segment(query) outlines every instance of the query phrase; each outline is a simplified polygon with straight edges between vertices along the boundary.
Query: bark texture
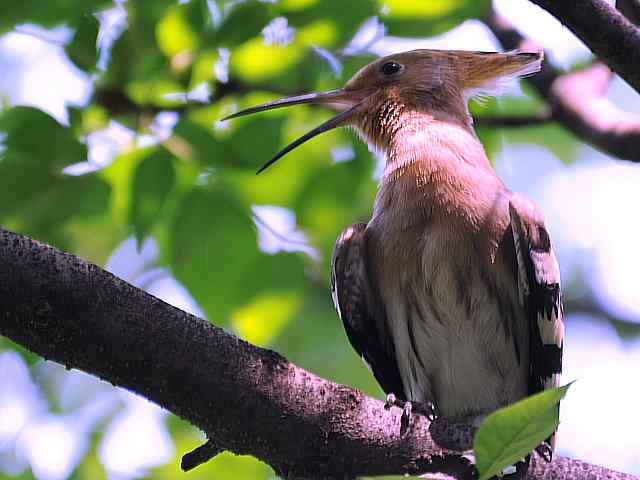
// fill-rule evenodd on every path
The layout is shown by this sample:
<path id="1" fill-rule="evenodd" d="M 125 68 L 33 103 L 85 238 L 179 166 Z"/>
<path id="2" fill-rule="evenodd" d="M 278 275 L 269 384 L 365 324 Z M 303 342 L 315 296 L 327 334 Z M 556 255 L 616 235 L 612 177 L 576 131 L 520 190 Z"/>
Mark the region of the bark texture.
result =
<path id="1" fill-rule="evenodd" d="M 630 84 L 636 91 L 640 92 L 640 32 L 636 25 L 628 18 L 604 0 L 577 0 L 569 1 L 547 0 L 530 0 L 534 3 L 549 12 L 568 28 L 590 48 L 592 52 L 602 60 L 614 71 Z M 631 4 L 638 0 L 626 0 Z"/>
<path id="2" fill-rule="evenodd" d="M 272 466 L 280 476 L 288 478 L 352 478 L 359 475 L 370 475 L 437 472 L 457 478 L 474 478 L 475 472 L 469 457 L 440 445 L 461 446 L 469 443 L 473 432 L 469 426 L 430 424 L 424 417 L 415 416 L 407 433 L 400 437 L 400 409 L 385 410 L 382 403 L 356 390 L 324 380 L 296 366 L 277 353 L 250 344 L 201 319 L 169 305 L 92 264 L 24 236 L 0 229 L 0 333 L 43 357 L 89 373 L 143 395 L 203 430 L 211 438 L 206 447 L 185 460 L 189 467 L 223 450 L 254 455 Z M 535 458 L 529 478 L 601 479 L 631 479 L 635 477 L 567 458 L 558 458 L 550 464 Z"/>
<path id="3" fill-rule="evenodd" d="M 606 95 L 613 73 L 602 61 L 596 61 L 591 65 L 579 71 L 563 75 L 547 61 L 544 61 L 540 72 L 526 79 L 549 105 L 549 112 L 544 111 L 538 116 L 529 117 L 530 124 L 535 124 L 550 120 L 557 121 L 581 140 L 608 154 L 621 159 L 640 162 L 640 115 L 634 113 L 626 112 L 608 99 Z M 521 35 L 508 20 L 491 9 L 484 21 L 506 50 L 518 48 L 527 51 L 541 50 L 533 41 Z M 527 120 L 501 122 L 499 117 L 488 121 L 480 119 L 479 125 L 483 123 L 496 126 L 523 126 Z M 571 2 L 567 2 L 567 9 L 579 9 Z M 625 47 L 615 46 L 623 53 Z M 554 2 L 559 5 L 566 2 Z"/>

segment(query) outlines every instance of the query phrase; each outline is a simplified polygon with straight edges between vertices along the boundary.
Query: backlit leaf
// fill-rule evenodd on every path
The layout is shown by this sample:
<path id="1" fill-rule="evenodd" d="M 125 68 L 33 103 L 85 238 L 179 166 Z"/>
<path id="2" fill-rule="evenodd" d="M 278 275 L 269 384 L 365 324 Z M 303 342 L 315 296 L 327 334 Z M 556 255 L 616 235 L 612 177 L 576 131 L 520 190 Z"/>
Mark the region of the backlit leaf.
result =
<path id="1" fill-rule="evenodd" d="M 545 390 L 499 410 L 489 415 L 482 423 L 474 439 L 474 449 L 476 461 L 476 466 L 480 475 L 480 480 L 485 480 L 501 472 L 503 468 L 509 466 L 522 459 L 545 440 L 557 427 L 559 423 L 559 410 L 558 406 L 571 384 L 558 388 Z"/>

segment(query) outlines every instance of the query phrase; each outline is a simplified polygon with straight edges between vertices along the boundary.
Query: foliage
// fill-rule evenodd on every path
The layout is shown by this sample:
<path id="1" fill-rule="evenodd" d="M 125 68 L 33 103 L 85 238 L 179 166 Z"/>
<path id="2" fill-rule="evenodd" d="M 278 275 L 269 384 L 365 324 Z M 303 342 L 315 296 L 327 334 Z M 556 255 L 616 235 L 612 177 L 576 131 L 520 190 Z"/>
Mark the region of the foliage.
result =
<path id="1" fill-rule="evenodd" d="M 565 395 L 570 385 L 562 387 L 543 391 L 492 413 L 482 423 L 474 439 L 474 449 L 476 460 L 476 464 L 481 480 L 486 480 L 499 474 L 503 468 L 509 466 L 522 459 L 549 437 L 559 424 L 559 413 L 558 404 Z"/>
<path id="2" fill-rule="evenodd" d="M 368 219 L 375 189 L 373 156 L 346 131 L 331 132 L 301 146 L 275 167 L 257 178 L 254 170 L 289 141 L 322 121 L 327 112 L 303 106 L 287 111 L 277 111 L 220 125 L 217 120 L 235 109 L 289 93 L 327 89 L 339 85 L 370 58 L 364 51 L 358 58 L 339 54 L 366 19 L 378 14 L 393 35 L 432 36 L 483 14 L 489 2 L 472 0 L 396 1 L 356 0 L 348 4 L 338 0 L 224 1 L 129 0 L 116 6 L 109 0 L 22 1 L 2 10 L 0 32 L 7 32 L 29 22 L 48 27 L 66 25 L 73 32 L 64 50 L 75 67 L 92 76 L 93 94 L 88 104 L 70 108 L 68 125 L 33 107 L 5 107 L 0 114 L 0 224 L 104 265 L 116 246 L 133 234 L 140 246 L 150 235 L 158 241 L 159 257 L 147 270 L 163 267 L 185 286 L 208 318 L 254 342 L 274 348 L 298 364 L 328 378 L 358 387 L 373 395 L 381 396 L 372 378 L 349 347 L 332 307 L 328 289 L 328 265 L 335 238 L 347 224 Z M 318 256 L 285 251 L 270 255 L 259 248 L 254 205 L 274 205 L 290 209 Z M 65 168 L 88 159 L 87 139 L 116 121 L 136 134 L 105 167 L 82 175 L 70 175 Z M 194 478 L 269 478 L 271 470 L 248 457 L 222 456 L 186 476 Z M 191 427 L 172 417 L 169 423 L 176 447 L 176 459 L 153 472 L 154 478 L 177 478 L 177 457 L 199 443 Z M 126 25 L 110 47 L 102 38 L 101 13 L 112 7 L 126 12 Z M 175 111 L 178 120 L 169 135 L 144 143 L 141 136 L 155 133 L 154 122 L 161 111 Z M 263 28 L 283 16 L 294 33 L 289 42 L 265 42 Z M 76 470 L 76 478 L 99 478 L 105 475 L 93 447 Z M 331 162 L 331 148 L 352 145 L 354 156 L 347 162 Z M 340 78 L 320 54 L 324 50 L 338 55 L 344 67 Z M 535 100 L 512 100 L 501 110 L 514 111 Z M 211 91 L 210 103 L 193 100 L 196 89 Z M 224 69 L 227 51 L 229 82 L 216 70 Z M 481 132 L 492 149 L 492 131 Z M 0 349 L 16 348 L 0 338 Z"/>

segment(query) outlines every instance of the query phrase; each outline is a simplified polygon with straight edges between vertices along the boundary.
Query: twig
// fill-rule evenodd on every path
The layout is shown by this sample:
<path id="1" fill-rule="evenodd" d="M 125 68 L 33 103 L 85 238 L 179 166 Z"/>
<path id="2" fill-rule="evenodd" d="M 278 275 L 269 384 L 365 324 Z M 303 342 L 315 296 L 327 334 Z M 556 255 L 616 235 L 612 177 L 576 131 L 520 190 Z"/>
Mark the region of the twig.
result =
<path id="1" fill-rule="evenodd" d="M 577 0 L 569 1 L 547 0 L 530 0 L 549 12 L 586 44 L 596 55 L 640 93 L 640 30 L 627 18 L 604 0 Z"/>
<path id="2" fill-rule="evenodd" d="M 481 115 L 474 118 L 474 124 L 477 126 L 487 126 L 503 128 L 517 128 L 535 126 L 549 123 L 554 121 L 551 111 L 547 109 L 545 109 L 531 115 L 505 115 L 495 116 Z"/>
<path id="3" fill-rule="evenodd" d="M 549 104 L 552 118 L 568 129 L 583 141 L 615 157 L 640 163 L 640 115 L 624 112 L 604 96 L 612 75 L 608 68 L 599 62 L 595 62 L 590 66 L 578 72 L 562 75 L 548 62 L 544 62 L 540 73 L 526 79 Z M 540 49 L 530 40 L 525 38 L 503 17 L 492 9 L 487 16 L 485 22 L 506 49 L 520 48 L 531 51 Z"/>
<path id="4" fill-rule="evenodd" d="M 213 458 L 223 451 L 215 442 L 209 439 L 206 443 L 187 453 L 182 457 L 181 464 L 181 469 L 186 472 L 189 471 Z"/>

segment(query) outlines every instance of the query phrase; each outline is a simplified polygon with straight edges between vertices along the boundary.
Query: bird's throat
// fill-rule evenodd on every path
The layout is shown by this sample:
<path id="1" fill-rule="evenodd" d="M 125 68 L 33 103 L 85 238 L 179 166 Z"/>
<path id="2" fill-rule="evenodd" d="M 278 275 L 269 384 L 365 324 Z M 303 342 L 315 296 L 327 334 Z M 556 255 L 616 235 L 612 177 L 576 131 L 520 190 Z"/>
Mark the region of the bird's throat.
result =
<path id="1" fill-rule="evenodd" d="M 458 216 L 465 222 L 473 226 L 479 223 L 498 192 L 502 188 L 502 184 L 495 174 L 478 139 L 472 129 L 460 124 L 420 114 L 406 112 L 400 116 L 398 126 L 386 144 L 386 163 L 376 202 L 376 211 L 392 210 L 403 225 L 435 218 L 454 218 Z"/>

